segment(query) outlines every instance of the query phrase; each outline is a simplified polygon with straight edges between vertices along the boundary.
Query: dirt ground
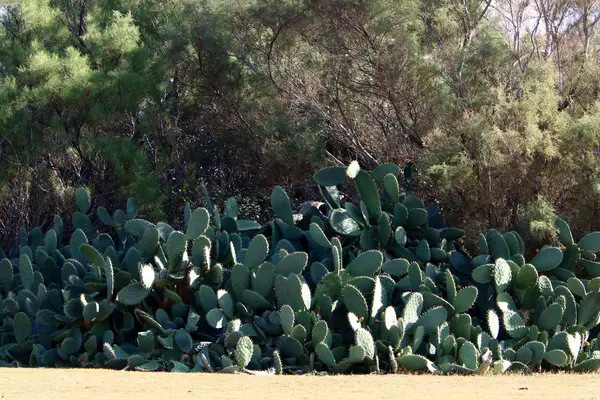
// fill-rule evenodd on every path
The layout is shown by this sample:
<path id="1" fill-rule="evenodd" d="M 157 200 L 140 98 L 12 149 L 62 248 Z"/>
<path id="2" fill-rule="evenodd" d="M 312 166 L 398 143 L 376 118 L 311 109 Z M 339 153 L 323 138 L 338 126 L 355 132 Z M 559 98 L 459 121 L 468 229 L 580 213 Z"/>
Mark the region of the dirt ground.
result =
<path id="1" fill-rule="evenodd" d="M 79 399 L 94 400 L 123 399 L 127 400 L 176 399 L 260 399 L 329 399 L 333 400 L 382 399 L 486 400 L 501 399 L 600 399 L 600 374 L 590 375 L 561 374 L 470 377 L 418 375 L 342 376 L 256 376 L 223 374 L 128 372 L 96 370 L 20 369 L 0 369 L 0 399 L 13 400 L 28 399 Z"/>

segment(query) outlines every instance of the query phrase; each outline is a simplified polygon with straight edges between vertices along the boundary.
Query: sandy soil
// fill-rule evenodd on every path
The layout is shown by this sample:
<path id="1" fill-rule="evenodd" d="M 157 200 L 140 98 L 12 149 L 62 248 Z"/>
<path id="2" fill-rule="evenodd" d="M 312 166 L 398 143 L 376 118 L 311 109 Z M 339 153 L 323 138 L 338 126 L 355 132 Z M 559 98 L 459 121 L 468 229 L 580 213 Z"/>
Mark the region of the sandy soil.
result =
<path id="1" fill-rule="evenodd" d="M 366 399 L 392 399 L 396 400 L 415 399 L 455 400 L 532 399 L 600 399 L 600 375 L 551 374 L 528 376 L 497 376 L 475 377 L 417 375 L 351 376 L 256 376 L 223 374 L 128 372 L 96 370 L 16 369 L 0 369 L 0 397 L 7 400 L 26 399 L 78 399 L 93 400 L 124 399 L 128 400 L 175 399 L 261 399 L 320 399 L 343 400 Z"/>

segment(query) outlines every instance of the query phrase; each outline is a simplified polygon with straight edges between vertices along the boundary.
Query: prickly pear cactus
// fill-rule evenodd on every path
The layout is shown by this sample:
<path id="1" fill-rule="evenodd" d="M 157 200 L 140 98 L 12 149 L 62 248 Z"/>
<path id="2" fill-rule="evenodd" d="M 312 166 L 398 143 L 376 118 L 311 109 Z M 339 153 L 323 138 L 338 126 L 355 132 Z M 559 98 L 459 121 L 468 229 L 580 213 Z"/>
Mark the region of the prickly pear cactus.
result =
<path id="1" fill-rule="evenodd" d="M 323 168 L 312 176 L 324 201 L 295 213 L 290 198 L 282 187 L 274 188 L 270 202 L 276 219 L 263 225 L 257 222 L 239 219 L 236 199 L 228 199 L 222 210 L 213 204 L 204 188 L 206 208 L 184 207 L 181 225 L 145 220 L 135 199 L 129 199 L 123 210 L 109 211 L 93 204 L 87 189 L 77 189 L 72 218 L 55 217 L 53 225 L 44 232 L 40 227 L 18 229 L 17 254 L 9 258 L 0 251 L 0 365 L 55 367 L 90 367 L 147 371 L 276 373 L 293 372 L 369 373 L 413 371 L 436 373 L 482 374 L 537 370 L 600 371 L 600 274 L 600 231 L 574 238 L 567 222 L 557 217 L 558 242 L 548 244 L 531 257 L 518 233 L 490 230 L 479 235 L 479 252 L 471 256 L 461 247 L 462 229 L 445 226 L 436 205 L 426 205 L 414 195 L 412 169 L 385 163 L 370 173 L 354 162 L 349 166 Z M 354 202 L 342 202 L 337 186 L 354 191 Z"/>

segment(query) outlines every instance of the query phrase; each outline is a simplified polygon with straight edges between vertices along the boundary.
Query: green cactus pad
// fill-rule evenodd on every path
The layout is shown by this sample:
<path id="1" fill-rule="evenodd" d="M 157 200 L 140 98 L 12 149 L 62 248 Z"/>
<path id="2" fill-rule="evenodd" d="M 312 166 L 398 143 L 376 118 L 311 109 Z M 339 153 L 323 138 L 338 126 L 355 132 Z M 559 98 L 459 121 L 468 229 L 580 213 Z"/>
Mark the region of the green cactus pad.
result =
<path id="1" fill-rule="evenodd" d="M 563 315 L 563 309 L 559 303 L 553 303 L 544 310 L 540 316 L 537 323 L 538 327 L 542 330 L 548 330 L 555 329 L 562 319 Z"/>
<path id="2" fill-rule="evenodd" d="M 114 225 L 114 221 L 112 217 L 108 211 L 104 207 L 100 206 L 96 210 L 98 217 L 102 223 L 108 226 L 112 226 Z"/>
<path id="3" fill-rule="evenodd" d="M 127 201 L 126 208 L 126 215 L 128 219 L 132 219 L 136 217 L 138 213 L 139 209 L 137 200 L 133 197 L 129 197 Z"/>
<path id="4" fill-rule="evenodd" d="M 462 313 L 468 311 L 474 304 L 478 294 L 477 288 L 473 286 L 469 286 L 464 288 L 459 291 L 453 303 L 454 308 L 457 313 Z"/>
<path id="5" fill-rule="evenodd" d="M 410 371 L 422 371 L 427 370 L 430 362 L 427 358 L 419 355 L 404 355 L 396 359 L 398 365 Z"/>
<path id="6" fill-rule="evenodd" d="M 365 353 L 365 357 L 372 359 L 375 357 L 375 344 L 372 336 L 370 332 L 363 328 L 360 328 L 355 331 L 355 337 L 356 345 L 362 347 Z"/>
<path id="7" fill-rule="evenodd" d="M 80 252 L 92 263 L 96 265 L 101 267 L 105 265 L 105 261 L 102 255 L 92 246 L 88 244 L 82 244 L 80 247 Z"/>
<path id="8" fill-rule="evenodd" d="M 147 229 L 144 233 L 140 242 L 140 254 L 144 259 L 152 258 L 155 254 L 159 241 L 160 236 L 158 230 L 154 227 L 152 227 Z"/>
<path id="9" fill-rule="evenodd" d="M 431 334 L 435 333 L 440 325 L 447 319 L 448 313 L 444 307 L 438 306 L 423 313 L 418 319 L 413 326 L 414 329 L 422 325 L 426 334 Z"/>
<path id="10" fill-rule="evenodd" d="M 454 228 L 450 227 L 451 228 L 445 228 L 440 231 L 440 236 L 442 239 L 451 240 L 455 240 L 459 239 L 464 236 L 464 230 L 458 228 Z"/>
<path id="11" fill-rule="evenodd" d="M 418 320 L 422 310 L 423 306 L 423 295 L 420 293 L 412 293 L 409 297 L 407 301 L 403 310 L 402 318 L 407 327 L 411 326 Z"/>
<path id="12" fill-rule="evenodd" d="M 80 213 L 86 214 L 89 210 L 91 206 L 90 197 L 89 193 L 85 188 L 81 187 L 75 190 L 75 194 L 76 204 L 78 209 Z"/>
<path id="13" fill-rule="evenodd" d="M 391 163 L 385 163 L 380 165 L 371 172 L 371 177 L 378 183 L 384 183 L 384 178 L 389 174 L 394 175 L 392 176 L 397 177 L 400 172 L 400 168 L 397 164 Z"/>
<path id="14" fill-rule="evenodd" d="M 580 249 L 591 252 L 596 252 L 600 251 L 600 232 L 593 232 L 585 235 L 577 244 Z"/>
<path id="15" fill-rule="evenodd" d="M 445 274 L 447 298 L 450 303 L 454 303 L 455 299 L 457 295 L 457 290 L 455 281 L 453 276 L 450 270 L 447 270 Z"/>
<path id="16" fill-rule="evenodd" d="M 354 313 L 357 317 L 362 318 L 367 318 L 368 314 L 368 309 L 366 301 L 364 297 L 360 291 L 354 286 L 350 284 L 345 284 L 342 289 L 342 294 L 346 307 L 349 311 Z"/>
<path id="17" fill-rule="evenodd" d="M 20 312 L 15 315 L 14 320 L 14 333 L 17 343 L 22 344 L 26 342 L 29 337 L 30 332 L 31 328 L 31 321 L 29 317 L 24 312 Z"/>
<path id="18" fill-rule="evenodd" d="M 487 316 L 488 328 L 490 334 L 493 339 L 497 339 L 499 333 L 500 327 L 500 322 L 499 318 L 497 314 L 493 309 L 489 309 L 488 312 Z"/>
<path id="19" fill-rule="evenodd" d="M 93 322 L 97 317 L 100 311 L 100 307 L 98 303 L 94 302 L 90 302 L 84 305 L 82 314 L 85 321 L 89 322 Z"/>
<path id="20" fill-rule="evenodd" d="M 349 348 L 348 361 L 348 362 L 353 363 L 362 363 L 366 355 L 365 353 L 365 349 L 361 346 L 352 346 Z"/>
<path id="21" fill-rule="evenodd" d="M 207 312 L 214 308 L 217 308 L 217 296 L 214 290 L 210 287 L 205 285 L 201 285 L 196 293 L 196 297 L 197 303 L 206 312 Z"/>
<path id="22" fill-rule="evenodd" d="M 537 283 L 538 277 L 537 269 L 533 265 L 529 264 L 525 264 L 518 272 L 516 278 L 515 283 L 518 288 L 523 290 L 527 290 L 531 289 L 535 287 Z"/>
<path id="23" fill-rule="evenodd" d="M 312 299 L 310 291 L 307 284 L 302 282 L 296 274 L 291 274 L 286 278 L 281 275 L 277 275 L 275 281 L 275 290 L 278 300 L 281 305 L 288 304 L 297 312 L 310 308 L 311 300 Z"/>
<path id="24" fill-rule="evenodd" d="M 576 277 L 572 277 L 567 280 L 567 286 L 570 291 L 575 295 L 581 298 L 585 297 L 587 292 L 585 287 L 582 281 Z"/>
<path id="25" fill-rule="evenodd" d="M 577 324 L 577 305 L 574 297 L 571 291 L 566 287 L 562 286 L 558 286 L 555 290 L 555 296 L 563 296 L 565 299 L 565 303 L 562 322 L 561 320 L 561 325 L 566 326 L 571 326 Z"/>
<path id="26" fill-rule="evenodd" d="M 548 351 L 544 353 L 544 357 L 543 358 L 551 364 L 555 366 L 560 367 L 565 366 L 568 362 L 568 356 L 563 350 L 557 349 L 549 351 Z"/>
<path id="27" fill-rule="evenodd" d="M 467 340 L 460 348 L 458 354 L 458 358 L 462 365 L 467 368 L 473 370 L 478 369 L 478 361 L 479 353 L 476 348 L 474 344 Z"/>
<path id="28" fill-rule="evenodd" d="M 538 272 L 545 272 L 553 270 L 561 264 L 563 258 L 563 254 L 561 250 L 555 247 L 548 247 L 543 249 L 531 260 L 531 264 L 535 267 Z"/>
<path id="29" fill-rule="evenodd" d="M 332 352 L 326 344 L 320 342 L 315 346 L 315 350 L 320 361 L 322 361 L 328 368 L 332 368 L 336 366 L 336 361 L 334 356 Z"/>
<path id="30" fill-rule="evenodd" d="M 531 355 L 530 365 L 532 366 L 540 364 L 546 351 L 546 346 L 542 343 L 536 340 L 537 341 L 531 341 L 526 344 L 526 347 L 531 351 L 532 357 Z"/>
<path id="31" fill-rule="evenodd" d="M 272 290 L 275 273 L 275 269 L 273 265 L 269 262 L 263 262 L 259 267 L 254 269 L 252 273 L 252 289 L 263 297 L 267 297 Z"/>
<path id="32" fill-rule="evenodd" d="M 526 365 L 530 363 L 533 355 L 531 350 L 527 347 L 520 347 L 516 354 L 516 360 Z"/>
<path id="33" fill-rule="evenodd" d="M 140 303 L 145 300 L 149 293 L 149 289 L 145 287 L 141 282 L 135 282 L 125 287 L 118 292 L 116 300 L 121 303 L 127 305 L 136 305 Z"/>
<path id="34" fill-rule="evenodd" d="M 275 371 L 276 375 L 282 375 L 283 373 L 283 366 L 282 362 L 281 357 L 278 350 L 274 350 L 273 355 L 273 364 Z"/>
<path id="35" fill-rule="evenodd" d="M 357 237 L 361 235 L 362 231 L 359 224 L 353 219 L 345 209 L 338 208 L 333 211 L 330 218 L 330 223 L 335 232 L 341 235 L 352 237 Z"/>
<path id="36" fill-rule="evenodd" d="M 34 273 L 32 265 L 30 258 L 25 254 L 21 254 L 19 261 L 19 267 L 20 275 L 24 290 L 31 290 L 33 285 L 34 279 Z"/>
<path id="37" fill-rule="evenodd" d="M 275 265 L 275 271 L 279 274 L 286 276 L 290 274 L 299 274 L 303 271 L 306 266 L 308 261 L 308 257 L 307 253 L 303 252 L 295 252 L 288 255 L 281 259 L 279 263 Z"/>
<path id="38" fill-rule="evenodd" d="M 10 291 L 13 278 L 13 268 L 11 263 L 9 259 L 3 258 L 5 259 L 0 260 L 0 288 L 6 293 Z"/>
<path id="39" fill-rule="evenodd" d="M 600 291 L 600 277 L 595 277 L 597 278 L 594 278 L 589 281 L 588 288 L 591 291 Z"/>
<path id="40" fill-rule="evenodd" d="M 241 298 L 243 291 L 249 288 L 251 275 L 250 270 L 241 264 L 237 264 L 232 267 L 231 273 L 231 284 L 233 289 L 233 293 L 237 298 Z"/>
<path id="41" fill-rule="evenodd" d="M 136 309 L 134 312 L 135 316 L 142 322 L 147 324 L 153 329 L 155 329 L 160 333 L 164 335 L 166 334 L 166 332 L 160 323 L 159 323 L 150 315 L 139 309 Z"/>
<path id="42" fill-rule="evenodd" d="M 370 216 L 376 220 L 380 217 L 381 211 L 381 204 L 377 187 L 375 182 L 367 172 L 360 170 L 356 176 L 355 181 L 356 186 L 361 198 L 365 203 Z"/>
<path id="43" fill-rule="evenodd" d="M 254 237 L 250 243 L 246 254 L 245 265 L 247 269 L 253 269 L 257 267 L 262 264 L 266 257 L 268 253 L 269 249 L 268 241 L 265 236 L 259 234 Z"/>
<path id="44" fill-rule="evenodd" d="M 332 246 L 333 244 L 332 250 L 333 266 L 336 272 L 340 271 L 342 268 L 342 262 L 343 252 L 342 247 L 340 242 L 338 238 L 333 238 L 332 241 Z"/>
<path id="45" fill-rule="evenodd" d="M 383 185 L 386 191 L 394 203 L 400 203 L 400 189 L 398 181 L 396 177 L 392 174 L 387 174 L 383 179 Z"/>
<path id="46" fill-rule="evenodd" d="M 251 290 L 247 289 L 242 293 L 241 300 L 246 306 L 255 309 L 273 309 L 272 304 L 259 294 Z"/>
<path id="47" fill-rule="evenodd" d="M 304 347 L 298 340 L 291 336 L 281 336 L 277 341 L 279 349 L 284 359 L 292 358 L 297 357 L 303 353 Z"/>
<path id="48" fill-rule="evenodd" d="M 376 274 L 380 269 L 382 265 L 383 259 L 382 253 L 376 250 L 371 250 L 373 251 L 368 251 L 361 254 L 356 258 L 347 266 L 345 270 L 349 275 L 354 276 L 371 276 Z"/>
<path id="49" fill-rule="evenodd" d="M 217 292 L 217 301 L 218 305 L 227 318 L 234 318 L 234 301 L 231 295 L 228 291 L 220 288 Z"/>
<path id="50" fill-rule="evenodd" d="M 561 243 L 566 246 L 574 245 L 574 240 L 568 223 L 559 217 L 556 216 L 555 225 L 558 229 L 558 237 Z"/>
<path id="51" fill-rule="evenodd" d="M 221 329 L 227 325 L 228 321 L 226 316 L 221 309 L 216 308 L 209 311 L 206 315 L 206 319 L 209 325 L 216 329 Z"/>
<path id="52" fill-rule="evenodd" d="M 508 286 L 510 284 L 512 275 L 510 266 L 504 259 L 498 258 L 495 263 L 493 270 L 494 280 L 498 293 L 503 292 Z"/>
<path id="53" fill-rule="evenodd" d="M 472 278 L 476 283 L 485 284 L 492 282 L 493 279 L 492 270 L 494 266 L 493 264 L 485 264 L 475 268 L 472 272 Z"/>
<path id="54" fill-rule="evenodd" d="M 95 335 L 90 335 L 92 336 L 89 336 L 84 345 L 84 347 L 89 356 L 93 354 L 96 353 L 98 347 L 98 343 L 97 339 Z"/>
<path id="55" fill-rule="evenodd" d="M 538 278 L 538 286 L 539 290 L 541 293 L 545 298 L 549 298 L 554 297 L 554 292 L 552 283 L 548 277 L 544 275 L 543 275 Z"/>
<path id="56" fill-rule="evenodd" d="M 592 319 L 600 312 L 600 293 L 596 292 L 591 292 L 586 294 L 583 298 L 580 303 L 578 315 L 578 325 L 585 325 Z"/>
<path id="57" fill-rule="evenodd" d="M 243 336 L 237 343 L 235 350 L 235 358 L 236 362 L 239 367 L 244 368 L 250 363 L 254 350 L 254 346 L 252 340 L 247 336 Z"/>
<path id="58" fill-rule="evenodd" d="M 313 222 L 312 222 L 309 227 L 309 231 L 312 238 L 318 245 L 322 247 L 328 249 L 332 247 L 331 243 L 319 225 Z"/>
<path id="59" fill-rule="evenodd" d="M 313 262 L 311 265 L 310 272 L 312 280 L 317 284 L 321 282 L 322 278 L 329 273 L 329 270 L 322 263 L 318 262 Z"/>
<path id="60" fill-rule="evenodd" d="M 313 176 L 313 180 L 318 184 L 327 187 L 335 186 L 340 185 L 346 182 L 347 176 L 347 167 L 339 166 L 333 166 L 320 169 Z"/>
<path id="61" fill-rule="evenodd" d="M 382 281 L 383 281 L 381 277 L 377 276 L 375 279 L 375 283 L 374 288 L 372 293 L 371 310 L 370 315 L 372 319 L 376 318 L 387 303 L 387 295 L 384 287 Z"/>
<path id="62" fill-rule="evenodd" d="M 183 330 L 179 330 L 175 332 L 174 339 L 175 344 L 185 353 L 190 353 L 192 350 L 193 346 L 192 339 L 188 332 L 187 332 Z"/>
<path id="63" fill-rule="evenodd" d="M 427 240 L 422 239 L 419 243 L 416 248 L 416 255 L 418 259 L 422 262 L 427 262 L 429 261 L 431 257 L 431 252 Z"/>
<path id="64" fill-rule="evenodd" d="M 458 338 L 463 338 L 469 340 L 471 336 L 472 324 L 472 320 L 469 314 L 459 314 L 454 316 L 450 322 L 450 328 L 454 335 Z"/>
<path id="65" fill-rule="evenodd" d="M 570 355 L 576 360 L 578 357 L 580 353 L 582 344 L 582 338 L 579 332 L 574 332 L 576 333 L 570 334 L 568 335 L 567 342 Z"/>
<path id="66" fill-rule="evenodd" d="M 78 352 L 79 348 L 79 347 L 76 341 L 71 337 L 66 337 L 61 343 L 60 347 L 61 351 L 65 353 L 67 355 L 72 355 Z"/>
<path id="67" fill-rule="evenodd" d="M 507 232 L 502 235 L 506 242 L 510 252 L 511 256 L 513 256 L 520 253 L 519 244 L 519 242 L 517 238 L 516 233 L 512 232 Z"/>
<path id="68" fill-rule="evenodd" d="M 194 241 L 192 248 L 192 261 L 193 265 L 198 266 L 207 266 L 207 267 L 211 265 L 211 243 L 210 239 L 202 235 Z"/>
<path id="69" fill-rule="evenodd" d="M 291 206 L 289 198 L 286 192 L 280 186 L 276 186 L 273 190 L 271 196 L 271 206 L 276 215 L 286 224 L 292 226 L 294 225 L 293 215 Z"/>
<path id="70" fill-rule="evenodd" d="M 453 354 L 456 346 L 456 341 L 454 337 L 455 336 L 447 336 L 444 340 L 442 344 L 442 350 L 444 354 L 448 355 Z"/>
<path id="71" fill-rule="evenodd" d="M 600 358 L 591 358 L 593 359 L 588 359 L 580 363 L 573 367 L 573 371 L 579 373 L 587 372 L 587 373 L 600 371 Z"/>
<path id="72" fill-rule="evenodd" d="M 329 331 L 328 326 L 326 321 L 318 321 L 315 325 L 312 331 L 312 342 L 313 346 L 315 346 L 319 343 L 325 341 L 329 333 Z"/>
<path id="73" fill-rule="evenodd" d="M 584 267 L 588 275 L 593 278 L 598 277 L 600 277 L 600 262 L 596 262 L 588 260 L 582 258 L 580 261 L 581 265 Z"/>
<path id="74" fill-rule="evenodd" d="M 413 228 L 422 227 L 427 223 L 428 219 L 428 215 L 426 210 L 422 208 L 413 208 L 408 211 L 407 226 Z"/>
<path id="75" fill-rule="evenodd" d="M 183 254 L 185 251 L 187 243 L 184 234 L 178 231 L 173 231 L 169 236 L 167 242 L 167 253 L 169 265 L 171 269 L 178 267 L 182 260 Z"/>
<path id="76" fill-rule="evenodd" d="M 520 339 L 527 335 L 527 329 L 523 320 L 518 313 L 511 310 L 507 310 L 503 312 L 503 320 L 505 328 L 507 332 L 511 337 L 516 339 Z"/>
<path id="77" fill-rule="evenodd" d="M 396 243 L 402 246 L 404 246 L 407 242 L 407 233 L 405 229 L 400 226 L 396 228 L 394 236 Z"/>
<path id="78" fill-rule="evenodd" d="M 496 260 L 500 258 L 505 259 L 510 259 L 510 251 L 506 242 L 502 235 L 498 232 L 494 230 L 489 230 L 486 236 L 486 241 L 489 248 L 489 252 L 492 257 Z"/>
<path id="79" fill-rule="evenodd" d="M 419 264 L 416 262 L 412 262 L 409 266 L 408 272 L 408 276 L 411 286 L 412 290 L 418 290 L 423 282 L 423 277 Z"/>
<path id="80" fill-rule="evenodd" d="M 348 322 L 353 331 L 355 331 L 363 326 L 362 325 L 362 324 L 358 317 L 352 312 L 348 312 L 347 316 Z"/>
<path id="81" fill-rule="evenodd" d="M 209 211 L 204 208 L 197 208 L 190 217 L 189 221 L 188 221 L 185 235 L 186 239 L 190 240 L 194 240 L 205 233 L 209 225 L 210 217 Z"/>
<path id="82" fill-rule="evenodd" d="M 394 259 L 386 262 L 382 264 L 381 271 L 385 272 L 394 277 L 399 277 L 404 275 L 408 273 L 409 262 L 405 259 Z"/>

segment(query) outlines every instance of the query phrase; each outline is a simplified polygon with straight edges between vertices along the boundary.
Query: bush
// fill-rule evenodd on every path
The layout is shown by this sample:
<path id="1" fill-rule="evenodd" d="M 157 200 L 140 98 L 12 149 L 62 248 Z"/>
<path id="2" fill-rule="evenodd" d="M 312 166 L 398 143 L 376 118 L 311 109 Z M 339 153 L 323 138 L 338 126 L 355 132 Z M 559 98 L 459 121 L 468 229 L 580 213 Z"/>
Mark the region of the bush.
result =
<path id="1" fill-rule="evenodd" d="M 72 215 L 73 235 L 66 235 L 66 223 L 56 216 L 51 230 L 18 230 L 19 257 L 0 260 L 1 329 L 0 366 L 19 365 L 54 367 L 98 367 L 118 369 L 185 371 L 237 371 L 281 373 L 291 371 L 343 373 L 415 371 L 472 374 L 495 372 L 542 370 L 600 371 L 600 351 L 597 338 L 600 319 L 600 264 L 595 261 L 600 245 L 600 232 L 589 233 L 576 242 L 565 220 L 554 218 L 557 246 L 545 246 L 531 259 L 519 233 L 490 230 L 479 236 L 479 255 L 471 257 L 463 249 L 464 230 L 447 226 L 435 203 L 425 206 L 408 186 L 399 186 L 400 167 L 385 163 L 370 173 L 353 163 L 348 167 L 328 167 L 313 175 L 323 195 L 323 205 L 305 206 L 303 214 L 294 214 L 288 195 L 279 185 L 273 189 L 270 200 L 275 219 L 266 224 L 240 218 L 237 200 L 230 198 L 220 212 L 208 197 L 203 208 L 184 207 L 182 225 L 156 224 L 140 218 L 137 201 L 130 197 L 125 208 L 111 214 L 103 207 L 92 207 L 89 194 L 83 187 L 75 191 L 76 212 Z M 549 224 L 550 209 L 542 199 L 522 213 L 533 223 Z M 342 205 L 337 185 L 356 188 L 356 201 Z M 403 181 L 412 183 L 411 168 L 406 168 Z"/>

